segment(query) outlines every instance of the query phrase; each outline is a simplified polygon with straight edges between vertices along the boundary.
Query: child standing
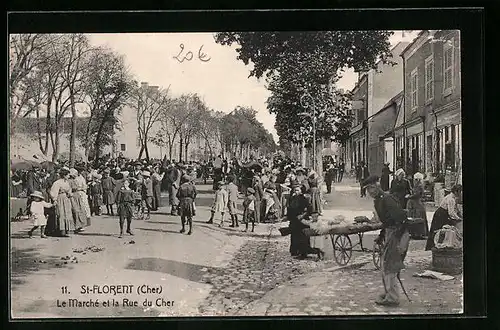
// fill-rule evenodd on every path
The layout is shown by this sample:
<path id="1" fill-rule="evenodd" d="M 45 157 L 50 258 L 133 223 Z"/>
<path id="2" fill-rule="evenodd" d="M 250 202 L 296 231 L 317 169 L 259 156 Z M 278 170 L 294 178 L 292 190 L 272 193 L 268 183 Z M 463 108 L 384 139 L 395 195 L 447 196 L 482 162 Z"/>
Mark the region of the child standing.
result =
<path id="1" fill-rule="evenodd" d="M 214 202 L 212 206 L 211 212 L 211 216 L 208 222 L 206 223 L 211 224 L 213 223 L 213 219 L 216 212 L 220 212 L 221 214 L 221 221 L 219 225 L 219 227 L 223 227 L 225 209 L 226 209 L 228 202 L 228 195 L 227 191 L 224 186 L 224 181 L 219 181 L 217 184 L 217 189 L 215 192 Z"/>
<path id="2" fill-rule="evenodd" d="M 252 224 L 252 230 L 250 231 L 254 232 L 255 222 L 255 191 L 253 188 L 249 188 L 248 187 L 247 192 L 245 199 L 243 203 L 244 211 L 243 216 L 243 220 L 245 224 L 245 227 L 244 231 L 245 233 L 248 229 L 248 225 L 250 221 Z"/>
<path id="3" fill-rule="evenodd" d="M 41 227 L 41 238 L 46 238 L 44 233 L 46 224 L 47 224 L 47 219 L 45 215 L 44 209 L 47 208 L 53 207 L 52 203 L 45 202 L 42 193 L 38 191 L 34 191 L 30 196 L 32 199 L 30 206 L 29 211 L 33 220 L 34 227 L 28 232 L 30 238 L 32 238 L 33 232 L 39 227 Z"/>
<path id="4" fill-rule="evenodd" d="M 118 206 L 119 223 L 120 227 L 120 233 L 119 238 L 123 238 L 123 230 L 125 219 L 127 220 L 127 229 L 126 231 L 128 234 L 133 236 L 131 229 L 131 222 L 133 214 L 134 202 L 135 201 L 134 194 L 134 190 L 130 189 L 128 179 L 124 179 L 121 187 L 117 194 L 116 198 L 116 202 Z"/>

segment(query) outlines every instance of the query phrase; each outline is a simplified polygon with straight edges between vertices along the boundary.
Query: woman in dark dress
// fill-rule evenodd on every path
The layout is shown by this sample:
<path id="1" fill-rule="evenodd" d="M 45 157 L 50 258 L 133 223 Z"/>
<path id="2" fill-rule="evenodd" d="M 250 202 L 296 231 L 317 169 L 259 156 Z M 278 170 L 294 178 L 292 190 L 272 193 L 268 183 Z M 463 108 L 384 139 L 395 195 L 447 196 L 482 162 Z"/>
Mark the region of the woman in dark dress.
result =
<path id="1" fill-rule="evenodd" d="M 308 179 L 309 188 L 309 192 L 311 200 L 311 213 L 313 213 L 321 215 L 322 211 L 321 199 L 319 187 L 319 180 L 317 175 L 315 171 L 311 171 L 311 172 Z"/>
<path id="2" fill-rule="evenodd" d="M 393 173 L 389 168 L 389 163 L 385 163 L 382 169 L 382 172 L 380 182 L 381 189 L 386 192 L 389 191 L 389 175 Z"/>
<path id="3" fill-rule="evenodd" d="M 430 228 L 426 246 L 425 250 L 431 250 L 434 246 L 434 238 L 436 231 L 447 225 L 459 226 L 463 220 L 461 212 L 457 206 L 462 198 L 462 192 L 463 190 L 462 185 L 456 185 L 452 187 L 452 188 L 450 193 L 446 196 L 445 196 L 436 212 L 434 213 Z"/>
<path id="4" fill-rule="evenodd" d="M 395 178 L 391 183 L 390 192 L 398 201 L 401 207 L 404 208 L 406 207 L 408 198 L 411 194 L 411 189 L 410 184 L 405 177 L 405 173 L 403 169 L 398 169 L 395 174 Z"/>
<path id="5" fill-rule="evenodd" d="M 291 237 L 290 252 L 292 256 L 297 256 L 303 259 L 307 257 L 308 254 L 317 254 L 319 259 L 323 256 L 321 250 L 311 247 L 310 242 L 310 238 L 302 231 L 309 226 L 301 222 L 310 214 L 310 201 L 304 195 L 303 186 L 296 181 L 292 185 L 293 193 L 290 197 L 287 210 L 287 217 L 290 222 L 289 226 L 291 231 Z"/>

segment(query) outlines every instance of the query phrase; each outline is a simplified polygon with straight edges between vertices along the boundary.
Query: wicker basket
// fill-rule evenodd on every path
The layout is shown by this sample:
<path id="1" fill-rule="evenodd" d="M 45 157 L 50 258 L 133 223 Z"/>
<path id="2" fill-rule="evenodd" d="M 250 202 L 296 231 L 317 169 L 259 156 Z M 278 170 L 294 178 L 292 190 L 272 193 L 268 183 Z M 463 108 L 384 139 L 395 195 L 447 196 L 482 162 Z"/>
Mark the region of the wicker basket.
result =
<path id="1" fill-rule="evenodd" d="M 462 273 L 463 267 L 463 253 L 462 249 L 458 249 L 446 248 L 441 249 L 433 248 L 432 251 L 432 266 L 433 270 L 451 275 L 457 275 Z"/>

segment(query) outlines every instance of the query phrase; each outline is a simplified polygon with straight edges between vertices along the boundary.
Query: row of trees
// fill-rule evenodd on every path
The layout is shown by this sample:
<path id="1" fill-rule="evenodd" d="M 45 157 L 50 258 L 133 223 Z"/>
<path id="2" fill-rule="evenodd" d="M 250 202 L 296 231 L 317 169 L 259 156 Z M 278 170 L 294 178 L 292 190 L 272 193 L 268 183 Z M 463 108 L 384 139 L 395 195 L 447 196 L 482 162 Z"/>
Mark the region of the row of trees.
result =
<path id="1" fill-rule="evenodd" d="M 310 148 L 313 144 L 313 120 L 316 120 L 316 143 L 326 138 L 343 144 L 348 139 L 352 120 L 347 114 L 351 99 L 350 93 L 337 88 L 336 85 L 346 68 L 352 68 L 359 73 L 376 67 L 377 60 L 383 63 L 391 63 L 391 55 L 389 39 L 392 32 L 386 31 L 329 31 L 327 32 L 225 32 L 214 35 L 216 42 L 223 45 L 237 44 L 237 58 L 247 65 L 254 64 L 249 75 L 258 78 L 265 77 L 271 95 L 267 102 L 269 111 L 277 115 L 275 127 L 282 143 L 281 148 L 290 149 L 290 143 L 305 142 Z M 314 106 L 315 117 L 311 111 Z M 304 98 L 307 93 L 311 98 Z M 311 113 L 304 115 L 305 111 Z"/>
<path id="2" fill-rule="evenodd" d="M 223 155 L 244 158 L 259 152 L 264 154 L 276 151 L 276 145 L 272 136 L 256 118 L 257 111 L 248 107 L 238 107 L 228 114 L 210 109 L 197 94 L 187 94 L 171 100 L 170 105 L 157 115 L 160 128 L 150 139 L 144 139 L 144 148 L 146 152 L 146 157 L 149 157 L 147 144 L 148 140 L 158 146 L 166 148 L 170 159 L 174 159 L 176 155 L 173 155 L 173 147 L 177 140 L 180 145 L 179 152 L 179 160 L 187 160 L 189 147 L 195 139 L 199 139 L 203 142 L 206 153 L 209 157 L 214 157 L 219 149 Z"/>
<path id="3" fill-rule="evenodd" d="M 250 108 L 239 107 L 229 115 L 209 109 L 199 95 L 191 94 L 174 97 L 170 96 L 170 86 L 165 89 L 144 84 L 138 85 L 125 65 L 123 57 L 104 47 L 93 47 L 86 36 L 82 34 L 49 35 L 45 34 L 10 35 L 9 78 L 10 126 L 12 136 L 22 123 L 31 125 L 23 130 L 33 133 L 33 138 L 37 140 L 41 153 L 47 156 L 52 149 L 52 160 L 56 161 L 60 154 L 60 143 L 64 128 L 63 119 L 71 118 L 70 151 L 69 163 L 74 164 L 76 152 L 76 140 L 85 148 L 85 158 L 99 158 L 104 146 L 112 144 L 114 131 L 121 128 L 119 121 L 122 108 L 126 105 L 135 110 L 137 130 L 141 147 L 137 158 L 150 157 L 149 142 L 168 148 L 171 160 L 174 143 L 180 143 L 179 159 L 186 160 L 189 147 L 195 138 L 204 139 L 211 155 L 213 143 L 218 143 L 222 150 L 235 154 L 259 150 L 263 152 L 273 151 L 276 146 L 272 137 L 255 118 L 256 111 Z M 34 117 L 38 120 L 23 120 Z"/>
<path id="4" fill-rule="evenodd" d="M 86 156 L 93 155 L 98 157 L 103 147 L 111 141 L 118 115 L 123 105 L 127 102 L 133 83 L 123 58 L 107 48 L 91 46 L 87 37 L 82 34 L 23 34 L 10 36 L 9 77 L 10 123 L 11 136 L 19 128 L 17 124 L 27 123 L 33 126 L 27 128 L 38 142 L 42 154 L 49 155 L 49 144 L 52 150 L 52 160 L 57 161 L 60 151 L 63 118 L 71 117 L 70 151 L 70 163 L 74 164 L 76 151 L 76 139 L 80 140 L 85 149 Z M 23 118 L 31 118 L 36 116 L 37 121 L 22 121 Z"/>

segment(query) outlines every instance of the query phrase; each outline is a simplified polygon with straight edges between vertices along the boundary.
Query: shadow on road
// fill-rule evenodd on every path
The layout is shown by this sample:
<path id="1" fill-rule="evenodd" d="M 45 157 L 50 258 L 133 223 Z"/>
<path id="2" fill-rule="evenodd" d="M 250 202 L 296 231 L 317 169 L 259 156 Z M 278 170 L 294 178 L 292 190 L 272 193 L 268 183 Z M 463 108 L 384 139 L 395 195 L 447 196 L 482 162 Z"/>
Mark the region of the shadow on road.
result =
<path id="1" fill-rule="evenodd" d="M 182 234 L 178 232 L 180 231 L 170 230 L 160 229 L 144 228 L 135 228 L 138 230 L 150 231 L 157 232 L 169 233 Z"/>
<path id="2" fill-rule="evenodd" d="M 194 282 L 202 283 L 206 283 L 204 280 L 204 275 L 218 273 L 222 274 L 225 270 L 219 268 L 194 264 L 183 262 L 158 258 L 141 258 L 132 260 L 126 267 L 126 269 L 148 271 L 152 271 L 164 273 L 181 278 Z"/>
<path id="3" fill-rule="evenodd" d="M 117 236 L 114 234 L 98 233 L 86 232 L 82 232 L 77 235 L 82 236 L 95 236 L 108 237 Z"/>
<path id="4" fill-rule="evenodd" d="M 69 266 L 71 264 L 64 264 L 61 260 L 61 256 L 51 256 L 41 255 L 36 248 L 27 248 L 25 249 L 11 248 L 11 284 L 12 288 L 26 283 L 26 277 L 27 277 L 41 270 L 58 269 Z"/>
<path id="5" fill-rule="evenodd" d="M 158 224 L 176 224 L 176 225 L 180 224 L 180 218 L 179 221 L 152 221 L 148 220 L 144 221 L 147 223 Z"/>

